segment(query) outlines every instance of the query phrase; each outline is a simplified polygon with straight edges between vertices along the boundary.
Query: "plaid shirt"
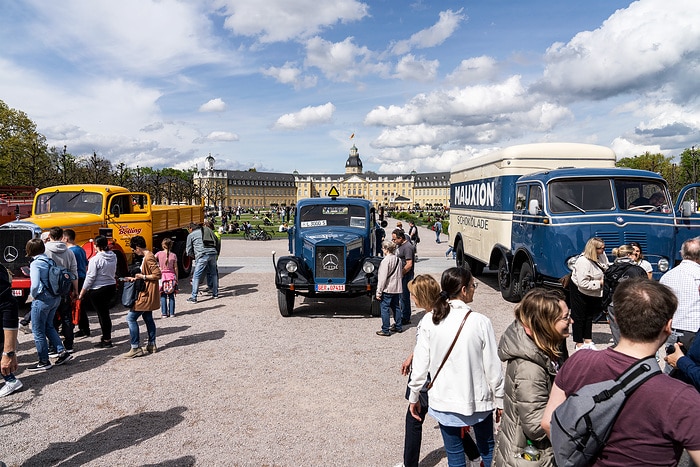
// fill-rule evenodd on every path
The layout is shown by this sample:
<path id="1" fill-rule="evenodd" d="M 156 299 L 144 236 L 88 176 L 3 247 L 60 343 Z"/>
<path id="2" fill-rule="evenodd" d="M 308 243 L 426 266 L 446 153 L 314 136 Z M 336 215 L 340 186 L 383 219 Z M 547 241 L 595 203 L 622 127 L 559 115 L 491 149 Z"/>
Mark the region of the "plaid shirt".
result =
<path id="1" fill-rule="evenodd" d="M 695 332 L 700 328 L 700 265 L 694 261 L 690 260 L 685 260 L 662 276 L 660 282 L 672 289 L 678 299 L 679 304 L 673 318 L 672 327 L 676 329 Z"/>

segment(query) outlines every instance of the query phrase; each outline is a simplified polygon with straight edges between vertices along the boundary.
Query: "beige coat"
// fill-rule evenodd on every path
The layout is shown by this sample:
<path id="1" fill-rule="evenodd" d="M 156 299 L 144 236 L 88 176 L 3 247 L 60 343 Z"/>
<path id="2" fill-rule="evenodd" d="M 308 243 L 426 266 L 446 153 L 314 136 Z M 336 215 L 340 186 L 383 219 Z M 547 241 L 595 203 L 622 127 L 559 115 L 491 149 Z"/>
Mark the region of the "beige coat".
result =
<path id="1" fill-rule="evenodd" d="M 145 280 L 145 289 L 140 292 L 132 310 L 141 312 L 146 311 L 152 311 L 160 308 L 160 304 L 159 281 L 161 277 L 161 271 L 158 265 L 158 261 L 150 251 L 146 251 L 142 265 L 141 273 L 149 278 Z"/>

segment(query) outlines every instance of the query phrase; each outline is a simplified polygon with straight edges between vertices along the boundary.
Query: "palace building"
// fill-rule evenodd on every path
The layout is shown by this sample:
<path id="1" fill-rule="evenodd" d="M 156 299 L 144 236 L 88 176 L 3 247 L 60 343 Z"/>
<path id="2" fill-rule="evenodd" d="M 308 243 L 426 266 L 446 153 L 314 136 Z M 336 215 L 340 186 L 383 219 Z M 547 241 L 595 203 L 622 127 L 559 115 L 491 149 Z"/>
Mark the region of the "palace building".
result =
<path id="1" fill-rule="evenodd" d="M 195 173 L 194 180 L 199 187 L 205 202 L 208 206 L 265 209 L 272 207 L 295 205 L 298 200 L 305 198 L 326 196 L 331 187 L 336 187 L 342 197 L 364 198 L 370 200 L 378 207 L 382 206 L 388 209 L 406 210 L 416 208 L 432 208 L 449 207 L 450 188 L 449 183 L 450 173 L 446 172 L 419 174 L 414 171 L 409 174 L 377 174 L 371 171 L 363 172 L 363 167 L 357 147 L 353 145 L 345 165 L 345 174 L 301 174 L 296 171 L 292 174 L 215 169 L 215 159 L 210 155 L 206 160 L 205 167 Z"/>

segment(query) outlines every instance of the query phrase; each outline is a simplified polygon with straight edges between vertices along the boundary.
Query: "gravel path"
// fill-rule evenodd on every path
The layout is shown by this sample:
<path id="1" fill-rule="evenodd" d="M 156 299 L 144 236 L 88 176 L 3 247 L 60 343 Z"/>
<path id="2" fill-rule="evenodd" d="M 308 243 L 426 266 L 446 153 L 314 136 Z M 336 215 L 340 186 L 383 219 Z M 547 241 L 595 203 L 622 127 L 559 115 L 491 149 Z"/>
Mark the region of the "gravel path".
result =
<path id="1" fill-rule="evenodd" d="M 414 309 L 413 324 L 406 332 L 387 338 L 375 336 L 381 320 L 369 317 L 369 301 L 365 297 L 349 300 L 297 300 L 294 317 L 284 318 L 278 312 L 270 251 L 286 254 L 287 240 L 264 242 L 225 240 L 221 260 L 221 292 L 218 300 L 205 297 L 194 305 L 185 302 L 190 284 L 181 284 L 184 293 L 177 297 L 177 318 L 157 319 L 159 352 L 127 361 L 120 356 L 130 348 L 123 307 L 112 309 L 114 349 L 92 348 L 99 339 L 96 315 L 91 317 L 93 337 L 76 340 L 74 360 L 37 375 L 25 370 L 37 360 L 31 335 L 20 334 L 18 375 L 26 389 L 0 400 L 0 426 L 5 435 L 0 446 L 0 459 L 10 466 L 133 466 L 137 465 L 160 466 L 392 466 L 401 461 L 406 403 L 404 396 L 406 380 L 398 371 L 415 342 L 415 325 L 424 313 Z M 474 309 L 491 317 L 498 336 L 512 320 L 512 305 L 501 300 L 494 275 L 483 276 L 473 304 Z M 433 233 L 423 229 L 416 272 L 438 274 L 455 263 L 444 258 L 447 243 L 435 244 Z M 421 466 L 446 466 L 438 425 L 429 417 L 424 426 Z M 607 326 L 596 326 L 594 339 L 606 343 L 609 337 Z"/>

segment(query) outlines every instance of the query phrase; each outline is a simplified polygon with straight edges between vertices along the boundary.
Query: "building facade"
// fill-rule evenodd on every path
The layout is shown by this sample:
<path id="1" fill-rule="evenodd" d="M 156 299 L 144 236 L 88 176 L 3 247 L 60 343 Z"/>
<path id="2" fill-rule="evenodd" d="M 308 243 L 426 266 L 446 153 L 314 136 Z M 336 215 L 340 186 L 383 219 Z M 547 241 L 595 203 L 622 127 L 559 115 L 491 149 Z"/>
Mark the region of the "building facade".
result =
<path id="1" fill-rule="evenodd" d="M 210 155 L 206 160 L 205 167 L 195 174 L 195 183 L 199 186 L 207 206 L 226 207 L 239 207 L 261 209 L 279 206 L 291 206 L 301 199 L 311 197 L 325 197 L 333 186 L 338 190 L 341 197 L 363 198 L 370 200 L 378 207 L 382 206 L 388 209 L 408 210 L 418 208 L 438 209 L 442 207 L 449 208 L 449 172 L 418 174 L 414 171 L 409 174 L 377 174 L 370 171 L 364 172 L 358 149 L 353 145 L 345 165 L 345 174 L 300 174 L 296 171 L 292 174 L 286 174 L 266 172 L 221 170 L 214 168 L 215 159 Z"/>

